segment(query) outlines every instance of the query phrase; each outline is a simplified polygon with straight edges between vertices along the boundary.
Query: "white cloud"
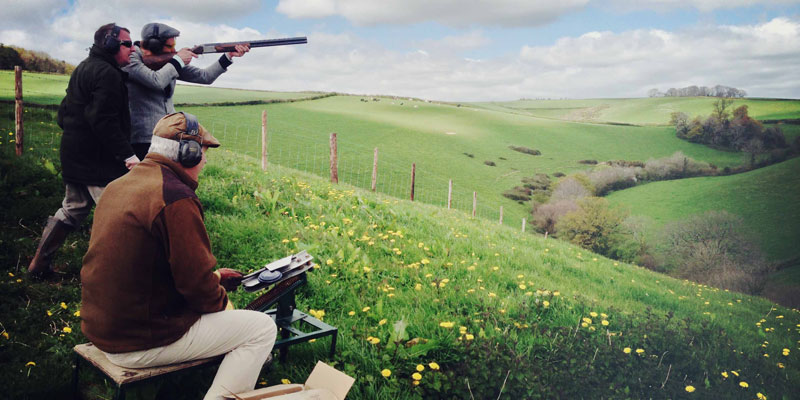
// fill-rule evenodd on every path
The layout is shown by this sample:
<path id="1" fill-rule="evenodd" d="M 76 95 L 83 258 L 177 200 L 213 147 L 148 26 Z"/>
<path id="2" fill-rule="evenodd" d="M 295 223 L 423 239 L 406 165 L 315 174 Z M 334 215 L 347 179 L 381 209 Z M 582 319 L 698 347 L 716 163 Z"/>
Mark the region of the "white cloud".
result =
<path id="1" fill-rule="evenodd" d="M 385 0 L 381 1 L 367 0 L 280 0 L 276 10 L 292 18 L 318 18 L 334 16 L 344 17 L 356 25 L 367 26 L 382 24 L 408 24 L 431 21 L 457 27 L 476 25 L 509 26 L 539 26 L 550 22 L 565 14 L 581 9 L 590 0 L 564 0 L 557 2 L 522 0 Z"/>
<path id="2" fill-rule="evenodd" d="M 611 4 L 624 10 L 652 9 L 659 10 L 665 10 L 693 8 L 705 12 L 712 11 L 718 9 L 729 9 L 759 5 L 776 6 L 790 5 L 800 3 L 798 0 L 611 0 Z M 598 3 L 602 3 L 596 0 Z"/>
<path id="3" fill-rule="evenodd" d="M 4 29 L 19 27 L 24 27 L 35 26 L 44 27 L 47 21 L 59 12 L 59 10 L 67 6 L 67 0 L 27 0 L 23 1 L 15 0 L 0 0 L 0 10 L 2 10 L 2 25 Z"/>

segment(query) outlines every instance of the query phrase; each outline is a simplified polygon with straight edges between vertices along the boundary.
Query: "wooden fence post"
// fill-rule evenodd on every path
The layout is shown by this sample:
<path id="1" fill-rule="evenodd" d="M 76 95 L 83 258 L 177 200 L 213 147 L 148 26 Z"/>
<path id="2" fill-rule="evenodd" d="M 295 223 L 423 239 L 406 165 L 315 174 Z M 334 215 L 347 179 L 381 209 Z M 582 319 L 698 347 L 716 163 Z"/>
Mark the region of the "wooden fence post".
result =
<path id="1" fill-rule="evenodd" d="M 473 204 L 472 215 L 473 219 L 476 215 L 477 201 L 477 192 L 474 191 L 473 194 Z"/>
<path id="2" fill-rule="evenodd" d="M 338 163 L 337 140 L 337 133 L 331 133 L 330 138 L 330 178 L 332 183 L 338 183 Z"/>
<path id="3" fill-rule="evenodd" d="M 264 171 L 267 169 L 268 155 L 267 129 L 267 114 L 266 110 L 262 110 L 262 151 L 261 166 Z"/>
<path id="4" fill-rule="evenodd" d="M 21 157 L 24 147 L 24 137 L 23 114 L 22 76 L 22 68 L 19 66 L 15 66 L 15 129 L 16 133 L 15 140 L 16 155 Z"/>
<path id="5" fill-rule="evenodd" d="M 416 171 L 415 163 L 412 163 L 411 179 L 410 196 L 410 200 L 414 202 L 415 190 L 415 169 Z"/>
<path id="6" fill-rule="evenodd" d="M 374 148 L 374 156 L 373 167 L 372 178 L 371 189 L 374 193 L 376 191 L 377 179 L 378 154 L 378 147 Z"/>
<path id="7" fill-rule="evenodd" d="M 452 197 L 452 179 L 450 179 L 449 182 L 448 193 L 447 204 L 447 208 L 450 209 L 451 209 Z"/>
<path id="8" fill-rule="evenodd" d="M 501 204 L 499 212 L 499 222 L 502 226 L 503 222 L 503 207 Z"/>
<path id="9" fill-rule="evenodd" d="M 526 218 L 522 218 L 522 230 L 523 234 L 525 232 L 526 224 Z"/>

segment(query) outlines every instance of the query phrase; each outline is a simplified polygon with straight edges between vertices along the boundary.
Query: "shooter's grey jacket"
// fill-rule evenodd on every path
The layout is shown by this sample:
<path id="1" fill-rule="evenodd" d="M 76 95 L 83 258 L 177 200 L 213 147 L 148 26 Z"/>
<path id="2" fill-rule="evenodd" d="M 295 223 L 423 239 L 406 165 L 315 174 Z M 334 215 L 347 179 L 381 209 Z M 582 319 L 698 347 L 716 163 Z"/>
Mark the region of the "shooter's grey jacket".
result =
<path id="1" fill-rule="evenodd" d="M 224 53 L 218 61 L 202 69 L 190 65 L 186 65 L 174 58 L 167 64 L 157 71 L 152 70 L 143 63 L 141 50 L 137 48 L 130 56 L 130 63 L 122 69 L 128 73 L 128 82 L 129 103 L 131 118 L 131 143 L 150 143 L 153 129 L 158 121 L 165 115 L 176 112 L 174 107 L 172 98 L 176 84 L 177 79 L 188 82 L 204 84 L 211 84 L 222 74 L 231 63 Z"/>

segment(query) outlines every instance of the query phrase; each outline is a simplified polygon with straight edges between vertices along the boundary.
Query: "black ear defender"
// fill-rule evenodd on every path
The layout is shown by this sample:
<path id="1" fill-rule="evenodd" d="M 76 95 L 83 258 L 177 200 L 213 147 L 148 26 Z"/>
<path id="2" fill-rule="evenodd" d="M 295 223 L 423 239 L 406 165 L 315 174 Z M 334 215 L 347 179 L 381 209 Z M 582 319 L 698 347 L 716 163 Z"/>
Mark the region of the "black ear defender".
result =
<path id="1" fill-rule="evenodd" d="M 142 44 L 144 48 L 150 51 L 155 54 L 160 54 L 163 52 L 163 48 L 166 42 L 160 38 L 159 28 L 158 24 L 153 24 L 153 32 L 151 36 L 143 40 Z"/>
<path id="2" fill-rule="evenodd" d="M 186 123 L 186 131 L 179 134 L 181 138 L 180 138 L 178 154 L 178 160 L 181 165 L 187 168 L 193 167 L 199 164 L 202 159 L 202 138 L 199 133 L 199 124 L 197 118 L 193 114 L 182 112 L 180 113 L 184 115 Z M 190 136 L 194 136 L 200 139 L 200 142 L 189 139 L 183 139 L 183 134 Z"/>
<path id="3" fill-rule="evenodd" d="M 119 52 L 120 43 L 119 36 L 120 31 L 120 27 L 115 24 L 113 26 L 105 36 L 103 40 L 102 46 L 103 50 L 109 54 L 113 55 Z"/>

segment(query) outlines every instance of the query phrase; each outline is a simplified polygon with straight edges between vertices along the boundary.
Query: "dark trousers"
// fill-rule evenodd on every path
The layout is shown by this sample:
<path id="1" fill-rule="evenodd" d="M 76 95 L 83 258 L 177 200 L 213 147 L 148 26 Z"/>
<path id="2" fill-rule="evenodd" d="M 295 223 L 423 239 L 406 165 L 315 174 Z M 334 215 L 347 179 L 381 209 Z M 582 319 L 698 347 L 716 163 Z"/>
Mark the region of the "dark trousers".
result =
<path id="1" fill-rule="evenodd" d="M 136 156 L 141 160 L 143 160 L 148 152 L 149 151 L 150 143 L 134 143 L 130 145 L 132 146 Z"/>

